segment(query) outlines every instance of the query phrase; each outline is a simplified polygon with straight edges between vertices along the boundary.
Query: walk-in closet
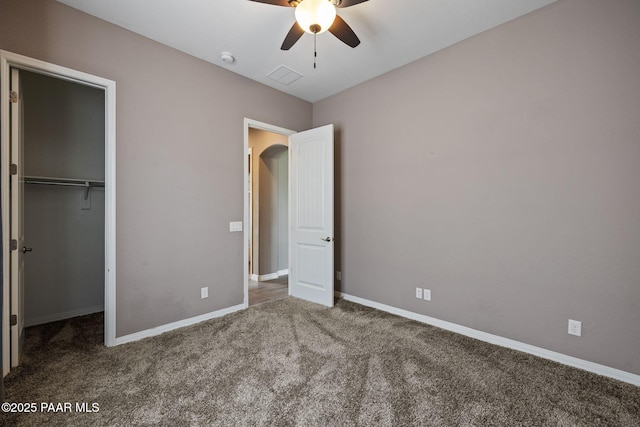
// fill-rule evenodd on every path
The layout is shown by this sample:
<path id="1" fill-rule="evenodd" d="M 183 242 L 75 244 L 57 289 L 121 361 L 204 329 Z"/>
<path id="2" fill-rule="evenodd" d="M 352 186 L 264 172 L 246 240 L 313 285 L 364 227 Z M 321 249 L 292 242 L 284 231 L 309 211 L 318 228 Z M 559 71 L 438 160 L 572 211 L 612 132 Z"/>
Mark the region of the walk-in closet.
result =
<path id="1" fill-rule="evenodd" d="M 25 276 L 24 297 L 24 311 L 25 327 L 97 312 L 104 311 L 105 257 L 105 92 L 101 89 L 37 73 L 20 70 L 20 81 L 23 105 L 24 191 Z"/>

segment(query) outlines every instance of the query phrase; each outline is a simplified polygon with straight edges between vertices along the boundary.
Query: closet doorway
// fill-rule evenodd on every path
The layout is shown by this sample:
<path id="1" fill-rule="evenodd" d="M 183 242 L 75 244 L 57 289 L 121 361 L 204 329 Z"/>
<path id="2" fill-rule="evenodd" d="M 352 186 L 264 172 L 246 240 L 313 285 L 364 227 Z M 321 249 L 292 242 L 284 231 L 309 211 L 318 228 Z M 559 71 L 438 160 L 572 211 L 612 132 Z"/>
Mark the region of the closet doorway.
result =
<path id="1" fill-rule="evenodd" d="M 2 197 L 3 257 L 3 373 L 19 364 L 24 327 L 104 311 L 104 345 L 115 345 L 115 82 L 5 51 L 0 51 L 1 61 L 3 106 L 2 125 Z M 12 249 L 16 222 L 24 229 L 24 247 Z M 23 266 L 23 274 L 15 267 L 17 258 Z"/>
<path id="2" fill-rule="evenodd" d="M 289 168 L 288 135 L 267 129 L 248 127 L 248 187 L 247 192 L 249 211 L 249 223 L 248 286 L 248 306 L 289 296 L 288 279 L 289 268 L 288 239 L 288 172 Z"/>
<path id="3" fill-rule="evenodd" d="M 24 326 L 27 327 L 104 311 L 104 226 L 105 212 L 104 177 L 105 168 L 104 113 L 104 90 L 25 70 L 20 70 L 20 78 L 23 110 L 24 184 L 24 221 L 25 251 Z"/>

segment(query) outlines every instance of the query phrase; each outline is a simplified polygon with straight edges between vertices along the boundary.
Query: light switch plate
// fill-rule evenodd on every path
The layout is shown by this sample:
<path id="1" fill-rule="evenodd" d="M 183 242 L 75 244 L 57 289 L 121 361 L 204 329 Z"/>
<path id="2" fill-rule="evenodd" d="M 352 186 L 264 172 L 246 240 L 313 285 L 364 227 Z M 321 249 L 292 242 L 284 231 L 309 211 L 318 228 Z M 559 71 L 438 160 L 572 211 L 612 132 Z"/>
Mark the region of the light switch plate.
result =
<path id="1" fill-rule="evenodd" d="M 229 223 L 229 228 L 230 232 L 235 232 L 242 231 L 243 229 L 243 223 L 240 221 L 233 221 Z"/>

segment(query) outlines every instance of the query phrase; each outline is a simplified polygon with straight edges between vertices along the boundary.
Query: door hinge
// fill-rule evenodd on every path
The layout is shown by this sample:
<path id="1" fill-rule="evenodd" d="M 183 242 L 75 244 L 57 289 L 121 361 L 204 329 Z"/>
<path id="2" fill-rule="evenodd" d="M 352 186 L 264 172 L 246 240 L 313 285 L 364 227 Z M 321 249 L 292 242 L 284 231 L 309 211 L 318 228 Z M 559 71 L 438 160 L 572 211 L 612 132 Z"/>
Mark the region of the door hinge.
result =
<path id="1" fill-rule="evenodd" d="M 13 175 L 17 175 L 18 171 L 18 167 L 17 164 L 11 164 L 10 167 L 10 174 Z"/>
<path id="2" fill-rule="evenodd" d="M 10 326 L 14 326 L 17 325 L 17 315 L 14 314 L 10 316 Z"/>
<path id="3" fill-rule="evenodd" d="M 18 246 L 18 243 L 16 239 L 12 239 L 10 242 L 10 250 L 17 250 Z"/>
<path id="4" fill-rule="evenodd" d="M 10 102 L 13 103 L 17 103 L 18 101 L 18 95 L 16 91 L 10 91 Z"/>

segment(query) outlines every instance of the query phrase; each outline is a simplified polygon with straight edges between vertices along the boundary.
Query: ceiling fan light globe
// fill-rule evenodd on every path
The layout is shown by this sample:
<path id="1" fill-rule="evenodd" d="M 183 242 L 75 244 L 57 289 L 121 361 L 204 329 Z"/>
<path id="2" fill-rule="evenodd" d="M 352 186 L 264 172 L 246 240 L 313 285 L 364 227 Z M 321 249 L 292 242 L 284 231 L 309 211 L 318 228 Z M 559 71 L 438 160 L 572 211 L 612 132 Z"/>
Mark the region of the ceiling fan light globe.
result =
<path id="1" fill-rule="evenodd" d="M 306 32 L 313 34 L 319 34 L 327 31 L 334 21 L 336 16 L 336 7 L 328 0 L 302 0 L 299 5 L 295 8 L 295 16 L 298 23 Z M 318 32 L 318 27 L 320 28 Z"/>

